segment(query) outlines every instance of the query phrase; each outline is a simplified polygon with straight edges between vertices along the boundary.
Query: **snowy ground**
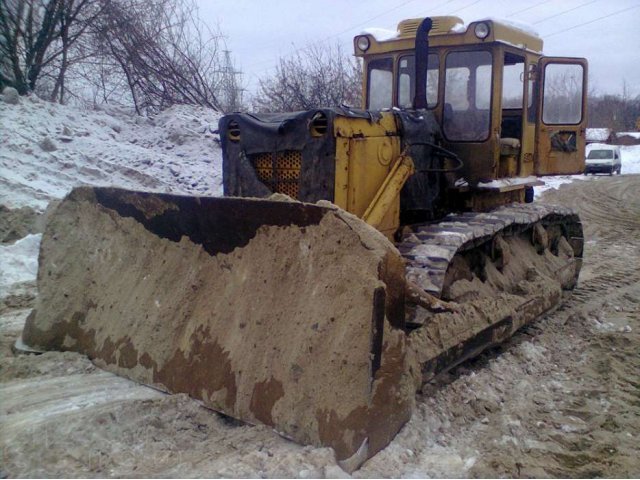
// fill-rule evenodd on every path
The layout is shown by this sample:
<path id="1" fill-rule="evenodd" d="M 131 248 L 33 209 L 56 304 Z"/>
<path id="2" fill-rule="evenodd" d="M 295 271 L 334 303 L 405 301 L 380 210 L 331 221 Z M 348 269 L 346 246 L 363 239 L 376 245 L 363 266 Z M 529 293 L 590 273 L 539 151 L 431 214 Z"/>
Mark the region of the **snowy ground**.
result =
<path id="1" fill-rule="evenodd" d="M 82 185 L 117 186 L 126 188 L 191 194 L 214 195 L 221 194 L 221 152 L 215 141 L 219 114 L 204 108 L 180 106 L 171 108 L 152 118 L 143 118 L 118 109 L 86 110 L 45 102 L 34 96 L 27 98 L 22 97 L 18 105 L 0 104 L 0 204 L 12 208 L 27 206 L 43 211 L 51 199 L 62 198 L 73 186 Z"/>
<path id="2" fill-rule="evenodd" d="M 61 197 L 75 185 L 103 185 L 201 195 L 221 194 L 221 156 L 215 140 L 218 114 L 195 107 L 175 107 L 147 120 L 120 110 L 82 110 L 44 102 L 32 96 L 13 106 L 0 101 L 0 204 L 13 209 L 11 216 L 0 210 L 0 362 L 0 446 L 3 460 L 0 476 L 120 476 L 333 477 L 345 475 L 334 462 L 331 450 L 297 446 L 265 428 L 241 425 L 209 411 L 182 395 L 165 395 L 96 369 L 83 355 L 53 352 L 36 357 L 15 356 L 10 350 L 33 304 L 39 235 L 37 227 L 23 229 L 30 210 L 14 210 L 24 206 L 43 213 L 50 201 Z M 442 385 L 434 385 L 419 396 L 416 414 L 394 441 L 353 476 L 427 477 L 502 476 L 640 476 L 638 448 L 638 332 L 640 325 L 638 262 L 637 177 L 626 175 L 640 172 L 640 146 L 622 147 L 622 177 L 580 175 L 545 178 L 546 185 L 535 192 L 580 209 L 588 230 L 587 256 L 579 290 L 568 306 L 542 320 L 502 349 L 502 355 L 488 354 L 462 367 Z"/>

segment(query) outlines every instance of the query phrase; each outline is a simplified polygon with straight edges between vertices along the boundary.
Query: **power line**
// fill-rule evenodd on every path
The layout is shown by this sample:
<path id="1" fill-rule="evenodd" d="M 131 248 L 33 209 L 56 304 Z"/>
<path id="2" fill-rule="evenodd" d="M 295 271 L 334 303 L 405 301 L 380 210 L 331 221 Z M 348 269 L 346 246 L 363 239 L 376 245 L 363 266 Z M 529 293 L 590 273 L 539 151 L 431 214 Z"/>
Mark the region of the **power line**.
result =
<path id="1" fill-rule="evenodd" d="M 358 24 L 352 26 L 344 30 L 334 34 L 328 36 L 322 39 L 316 40 L 310 43 L 309 45 L 320 43 L 333 37 L 338 36 L 343 34 L 367 23 L 372 20 L 374 20 L 389 13 L 398 9 L 410 3 L 416 2 L 418 0 L 408 0 L 399 4 L 392 8 L 370 18 Z M 304 48 L 308 45 L 304 45 L 306 46 L 301 47 L 293 52 Z M 271 42 L 272 43 L 276 43 L 279 41 Z M 266 63 L 264 61 L 258 63 Z M 449 0 L 449 2 L 452 1 L 454 0 Z"/>
<path id="2" fill-rule="evenodd" d="M 614 12 L 605 16 L 599 17 L 593 20 L 581 23 L 565 29 L 557 31 L 545 36 L 545 38 L 549 38 L 549 37 L 563 33 L 586 25 L 594 23 L 630 10 L 640 7 L 640 3 L 639 5 L 632 6 L 625 9 Z"/>
<path id="3" fill-rule="evenodd" d="M 328 40 L 330 38 L 336 37 L 348 32 L 356 28 L 366 24 L 371 21 L 381 17 L 406 5 L 414 2 L 417 0 L 409 0 L 390 9 L 366 20 L 360 23 L 342 31 L 335 34 L 331 35 L 320 41 Z M 444 4 L 449 3 L 454 0 L 450 0 Z"/>
<path id="4" fill-rule="evenodd" d="M 288 57 L 313 45 L 324 42 L 330 39 L 341 35 L 361 26 L 366 24 L 371 21 L 381 17 L 404 6 L 418 0 L 408 0 L 395 6 L 381 13 L 339 32 L 306 44 L 282 56 L 283 57 Z M 273 69 L 278 66 L 274 65 L 251 74 L 251 78 L 257 78 L 257 75 Z M 443 3 L 435 7 L 434 10 L 453 2 L 455 0 L 448 0 Z M 271 62 L 271 60 L 265 60 L 253 63 L 253 66 L 260 65 Z M 477 0 L 466 6 L 462 7 L 458 11 L 465 9 L 473 4 L 478 3 L 483 0 Z"/>
<path id="5" fill-rule="evenodd" d="M 540 6 L 544 4 L 549 3 L 554 0 L 545 0 L 543 1 L 538 3 L 520 10 L 511 13 L 507 15 L 507 19 L 513 16 L 532 9 L 536 7 Z"/>
<path id="6" fill-rule="evenodd" d="M 472 2 L 471 3 L 451 12 L 452 15 L 459 12 L 464 10 L 478 3 L 483 0 L 476 0 Z"/>
<path id="7" fill-rule="evenodd" d="M 418 0 L 408 0 L 399 4 L 392 8 L 385 11 L 358 24 L 352 26 L 347 29 L 320 39 L 308 43 L 302 46 L 297 48 L 282 56 L 286 57 L 290 56 L 310 46 L 315 44 L 324 42 L 334 37 L 341 35 L 358 27 L 398 9 L 410 3 L 413 3 Z M 268 63 L 272 60 L 264 60 L 259 62 L 254 63 L 253 65 L 260 65 L 266 63 Z M 270 69 L 275 67 L 268 67 L 265 71 Z"/>
<path id="8" fill-rule="evenodd" d="M 600 0 L 592 0 L 588 2 L 569 9 L 555 14 L 553 15 L 537 21 L 532 24 L 536 25 L 550 19 L 556 18 L 562 15 L 594 3 Z"/>

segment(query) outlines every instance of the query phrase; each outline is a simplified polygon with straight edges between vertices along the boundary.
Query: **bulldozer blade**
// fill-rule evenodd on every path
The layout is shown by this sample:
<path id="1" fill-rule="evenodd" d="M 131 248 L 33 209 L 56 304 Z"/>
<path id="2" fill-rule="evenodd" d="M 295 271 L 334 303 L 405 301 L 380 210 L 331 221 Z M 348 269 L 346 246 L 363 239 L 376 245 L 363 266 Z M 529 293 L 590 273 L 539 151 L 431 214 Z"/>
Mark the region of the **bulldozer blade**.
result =
<path id="1" fill-rule="evenodd" d="M 408 369 L 406 337 L 402 330 L 404 319 L 404 263 L 397 250 L 379 233 L 355 217 L 330 205 L 255 199 L 193 197 L 84 187 L 73 190 L 53 212 L 40 244 L 37 303 L 24 328 L 22 340 L 29 349 L 68 350 L 84 353 L 102 368 L 167 392 L 185 392 L 213 409 L 249 423 L 261 423 L 302 444 L 332 447 L 344 468 L 351 471 L 388 444 L 410 416 L 416 387 Z"/>

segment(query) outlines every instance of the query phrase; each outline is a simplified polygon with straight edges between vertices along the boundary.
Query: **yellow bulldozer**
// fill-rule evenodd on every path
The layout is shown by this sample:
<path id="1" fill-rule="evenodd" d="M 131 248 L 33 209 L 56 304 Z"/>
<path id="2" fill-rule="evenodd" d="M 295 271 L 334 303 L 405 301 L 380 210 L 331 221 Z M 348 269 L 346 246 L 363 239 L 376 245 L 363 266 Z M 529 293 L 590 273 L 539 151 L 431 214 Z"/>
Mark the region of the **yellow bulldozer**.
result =
<path id="1" fill-rule="evenodd" d="M 263 423 L 299 443 L 332 447 L 340 464 L 350 472 L 387 445 L 412 415 L 416 390 L 440 373 L 500 342 L 560 302 L 564 291 L 575 287 L 581 265 L 583 237 L 579 216 L 567 208 L 533 202 L 533 190 L 542 175 L 581 173 L 584 168 L 587 60 L 543 56 L 541 38 L 517 27 L 488 19 L 465 25 L 457 16 L 403 20 L 393 35 L 362 34 L 354 38 L 355 55 L 363 59 L 363 110 L 344 106 L 278 114 L 233 113 L 221 118 L 219 128 L 223 154 L 224 197 L 196 197 L 89 187 L 73 189 L 52 216 L 41 243 L 37 304 L 25 326 L 19 347 L 34 351 L 57 349 L 83 352 L 101 367 L 167 392 L 185 392 L 211 408 L 249 423 Z"/>

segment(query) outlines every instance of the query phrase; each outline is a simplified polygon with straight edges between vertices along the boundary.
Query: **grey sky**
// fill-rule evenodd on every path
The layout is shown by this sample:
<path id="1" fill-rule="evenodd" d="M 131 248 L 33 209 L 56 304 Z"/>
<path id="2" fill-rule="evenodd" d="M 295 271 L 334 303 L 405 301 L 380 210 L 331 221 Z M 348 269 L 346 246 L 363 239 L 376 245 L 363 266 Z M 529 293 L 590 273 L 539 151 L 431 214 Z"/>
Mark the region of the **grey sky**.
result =
<path id="1" fill-rule="evenodd" d="M 219 25 L 238 68 L 244 75 L 244 82 L 250 91 L 254 89 L 258 79 L 272 73 L 279 57 L 288 55 L 313 43 L 324 44 L 339 43 L 347 53 L 352 53 L 352 38 L 368 26 L 394 29 L 401 19 L 440 15 L 458 15 L 467 24 L 475 20 L 488 17 L 509 19 L 527 23 L 543 38 L 545 55 L 586 57 L 590 64 L 590 88 L 599 93 L 621 93 L 624 80 L 631 95 L 640 95 L 640 0 L 350 0 L 324 0 L 311 2 L 299 0 L 236 0 L 232 1 L 198 0 L 201 16 L 210 25 Z"/>

